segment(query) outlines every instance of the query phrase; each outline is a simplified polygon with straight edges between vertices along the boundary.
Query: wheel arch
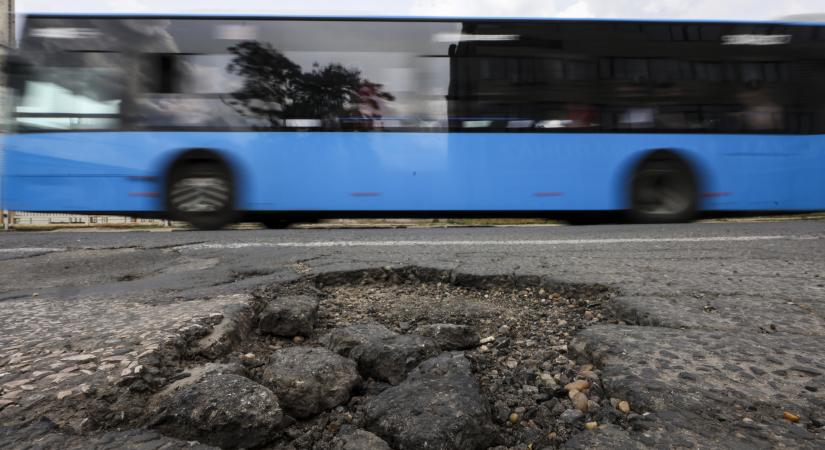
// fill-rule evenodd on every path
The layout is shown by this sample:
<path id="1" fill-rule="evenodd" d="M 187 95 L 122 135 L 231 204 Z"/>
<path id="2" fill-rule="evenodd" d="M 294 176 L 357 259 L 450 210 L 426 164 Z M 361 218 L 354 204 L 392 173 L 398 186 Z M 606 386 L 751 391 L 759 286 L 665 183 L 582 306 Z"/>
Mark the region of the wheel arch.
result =
<path id="1" fill-rule="evenodd" d="M 638 169 L 647 162 L 655 159 L 664 158 L 681 161 L 690 169 L 695 179 L 698 199 L 697 210 L 704 210 L 704 194 L 709 186 L 710 174 L 709 166 L 702 156 L 696 152 L 688 149 L 675 147 L 656 147 L 640 151 L 627 158 L 620 167 L 615 191 L 617 195 L 617 203 L 621 209 L 628 210 L 631 205 L 631 195 L 633 179 Z"/>

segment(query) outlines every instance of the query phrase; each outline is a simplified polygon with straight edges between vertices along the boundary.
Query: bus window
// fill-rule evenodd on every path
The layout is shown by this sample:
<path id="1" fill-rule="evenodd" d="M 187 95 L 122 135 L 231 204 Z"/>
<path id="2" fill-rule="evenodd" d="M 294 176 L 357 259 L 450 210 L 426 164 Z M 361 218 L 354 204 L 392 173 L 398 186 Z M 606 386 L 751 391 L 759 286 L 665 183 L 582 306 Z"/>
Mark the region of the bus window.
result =
<path id="1" fill-rule="evenodd" d="M 32 129 L 45 130 L 90 130 L 113 129 L 119 127 L 121 107 L 124 90 L 124 76 L 121 69 L 110 67 L 90 67 L 79 64 L 61 67 L 32 65 L 21 84 L 20 98 L 14 112 L 16 126 L 22 130 Z"/>
<path id="2" fill-rule="evenodd" d="M 140 89 L 134 100 L 133 110 L 130 115 L 131 123 L 138 128 L 152 128 L 173 129 L 188 128 L 211 129 L 251 129 L 266 126 L 261 122 L 244 117 L 227 102 L 228 93 L 242 86 L 243 80 L 227 72 L 226 67 L 231 59 L 228 55 L 165 55 L 149 54 L 142 57 L 139 83 Z"/>

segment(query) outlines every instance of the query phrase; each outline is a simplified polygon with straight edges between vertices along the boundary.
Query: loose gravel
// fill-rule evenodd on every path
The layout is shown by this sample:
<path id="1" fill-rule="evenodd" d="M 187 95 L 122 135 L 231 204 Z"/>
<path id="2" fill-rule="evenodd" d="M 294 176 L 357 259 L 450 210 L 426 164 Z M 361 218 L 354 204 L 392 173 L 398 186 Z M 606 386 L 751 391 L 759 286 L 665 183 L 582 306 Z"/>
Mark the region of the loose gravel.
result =
<path id="1" fill-rule="evenodd" d="M 539 286 L 516 287 L 514 283 L 483 279 L 475 280 L 476 286 L 457 286 L 447 281 L 423 281 L 417 278 L 401 276 L 370 277 L 366 273 L 364 278 L 335 283 L 331 286 L 307 283 L 275 287 L 261 295 L 275 297 L 313 293 L 321 298 L 318 318 L 313 335 L 289 339 L 265 336 L 242 349 L 248 367 L 262 364 L 258 357 L 294 345 L 321 345 L 332 330 L 352 325 L 379 324 L 398 334 L 412 334 L 437 324 L 452 324 L 470 327 L 481 339 L 465 352 L 491 412 L 496 430 L 498 450 L 508 448 L 552 448 L 560 445 L 576 432 L 586 430 L 587 424 L 616 424 L 627 427 L 627 414 L 619 410 L 620 399 L 610 399 L 600 384 L 600 371 L 590 365 L 580 365 L 566 357 L 572 336 L 579 330 L 610 319 L 604 309 L 616 294 L 600 286 L 564 286 L 559 289 L 543 288 Z M 271 449 L 329 449 L 339 429 L 347 426 L 366 427 L 365 406 L 369 400 L 392 385 L 368 377 L 347 404 L 305 421 L 295 423 L 284 432 L 285 439 Z M 578 391 L 579 409 L 565 386 L 578 379 L 587 380 L 587 387 Z M 250 371 L 254 379 L 260 369 L 253 367 Z"/>

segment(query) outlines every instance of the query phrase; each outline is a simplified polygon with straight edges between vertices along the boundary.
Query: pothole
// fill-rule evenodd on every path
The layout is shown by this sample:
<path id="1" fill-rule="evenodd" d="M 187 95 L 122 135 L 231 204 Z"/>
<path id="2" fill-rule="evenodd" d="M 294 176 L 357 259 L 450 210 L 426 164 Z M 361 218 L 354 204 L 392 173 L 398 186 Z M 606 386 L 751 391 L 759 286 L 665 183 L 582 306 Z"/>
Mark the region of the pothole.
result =
<path id="1" fill-rule="evenodd" d="M 237 308 L 206 336 L 197 333 L 184 340 L 188 346 L 172 371 L 166 363 L 165 382 L 111 397 L 102 429 L 112 428 L 122 407 L 120 427 L 152 428 L 172 437 L 231 448 L 240 446 L 272 449 L 419 448 L 425 441 L 437 448 L 554 448 L 592 424 L 627 423 L 618 399 L 608 398 L 601 384 L 600 371 L 588 364 L 579 365 L 568 357 L 568 347 L 576 331 L 609 319 L 606 306 L 616 294 L 603 286 L 561 284 L 532 277 L 455 275 L 449 272 L 418 268 L 403 268 L 338 273 L 260 289 L 253 304 Z"/>

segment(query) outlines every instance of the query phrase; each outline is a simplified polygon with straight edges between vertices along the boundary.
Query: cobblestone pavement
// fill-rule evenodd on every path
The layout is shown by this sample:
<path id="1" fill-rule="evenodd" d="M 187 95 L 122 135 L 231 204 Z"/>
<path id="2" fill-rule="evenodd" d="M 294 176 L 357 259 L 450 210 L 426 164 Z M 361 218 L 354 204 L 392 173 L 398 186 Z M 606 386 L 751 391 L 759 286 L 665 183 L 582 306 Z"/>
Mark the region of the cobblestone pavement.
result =
<path id="1" fill-rule="evenodd" d="M 40 297 L 4 301 L 0 316 L 3 332 L 0 338 L 0 381 L 3 391 L 0 404 L 3 408 L 24 408 L 50 400 L 71 402 L 73 396 L 82 396 L 102 385 L 115 385 L 138 375 L 149 365 L 142 362 L 155 359 L 163 346 L 189 330 L 197 329 L 209 321 L 222 318 L 222 306 L 247 301 L 245 295 L 225 295 L 210 299 L 153 305 L 115 298 L 80 298 L 67 303 L 52 298 Z"/>
<path id="2" fill-rule="evenodd" d="M 617 323 L 594 326 L 579 333 L 570 352 L 580 360 L 593 363 L 602 370 L 606 390 L 629 401 L 637 415 L 627 428 L 605 427 L 580 433 L 566 444 L 575 447 L 816 448 L 825 446 L 825 260 L 825 221 L 783 223 L 589 227 L 392 230 L 300 230 L 200 233 L 4 233 L 0 235 L 0 443 L 18 447 L 28 439 L 68 443 L 77 448 L 108 448 L 114 437 L 88 436 L 82 412 L 58 429 L 38 419 L 55 411 L 70 410 L 84 399 L 137 376 L 154 359 L 187 335 L 201 337 L 220 321 L 227 305 L 247 302 L 254 287 L 315 275 L 359 268 L 417 266 L 454 271 L 454 276 L 495 275 L 506 277 L 533 275 L 562 283 L 607 285 L 619 292 L 611 311 Z M 145 448 L 185 445 L 134 432 L 122 442 L 155 442 Z"/>

